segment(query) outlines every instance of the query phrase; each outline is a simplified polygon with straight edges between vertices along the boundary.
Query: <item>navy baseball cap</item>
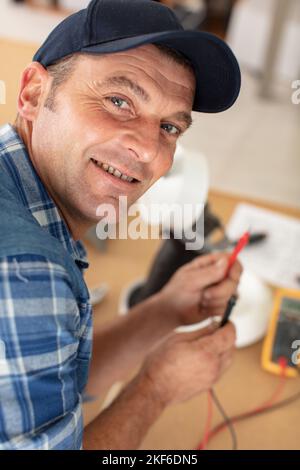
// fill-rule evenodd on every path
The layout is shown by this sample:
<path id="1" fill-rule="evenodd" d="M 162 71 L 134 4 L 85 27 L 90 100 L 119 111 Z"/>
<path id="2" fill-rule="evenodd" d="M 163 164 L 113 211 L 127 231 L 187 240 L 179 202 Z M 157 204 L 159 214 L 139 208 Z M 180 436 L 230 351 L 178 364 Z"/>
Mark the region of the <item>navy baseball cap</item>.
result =
<path id="1" fill-rule="evenodd" d="M 216 36 L 206 32 L 185 30 L 180 23 L 171 9 L 162 4 L 152 0 L 92 0 L 86 9 L 81 10 L 64 19 L 50 34 L 34 56 L 32 61 L 37 61 L 46 67 L 71 54 L 79 52 L 94 54 L 108 54 L 123 51 L 147 44 L 159 43 L 173 48 L 189 59 L 194 69 L 196 80 L 196 89 L 193 110 L 198 112 L 215 113 L 223 111 L 232 106 L 239 94 L 241 80 L 239 66 L 235 57 L 228 45 Z"/>

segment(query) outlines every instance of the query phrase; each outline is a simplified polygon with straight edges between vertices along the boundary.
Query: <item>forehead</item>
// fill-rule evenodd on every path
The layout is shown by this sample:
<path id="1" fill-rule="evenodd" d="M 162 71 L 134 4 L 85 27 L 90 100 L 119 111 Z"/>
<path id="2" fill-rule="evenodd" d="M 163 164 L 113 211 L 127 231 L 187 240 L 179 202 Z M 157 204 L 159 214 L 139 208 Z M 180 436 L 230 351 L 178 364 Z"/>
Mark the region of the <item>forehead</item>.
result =
<path id="1" fill-rule="evenodd" d="M 109 82 L 108 78 L 117 75 L 125 75 L 146 86 L 149 91 L 153 93 L 160 93 L 165 96 L 168 95 L 174 100 L 181 101 L 187 105 L 192 106 L 195 90 L 195 78 L 193 72 L 164 54 L 153 45 L 151 44 L 129 50 L 112 54 L 94 55 L 85 54 L 80 57 L 78 71 L 85 80 L 95 81 L 102 83 Z"/>

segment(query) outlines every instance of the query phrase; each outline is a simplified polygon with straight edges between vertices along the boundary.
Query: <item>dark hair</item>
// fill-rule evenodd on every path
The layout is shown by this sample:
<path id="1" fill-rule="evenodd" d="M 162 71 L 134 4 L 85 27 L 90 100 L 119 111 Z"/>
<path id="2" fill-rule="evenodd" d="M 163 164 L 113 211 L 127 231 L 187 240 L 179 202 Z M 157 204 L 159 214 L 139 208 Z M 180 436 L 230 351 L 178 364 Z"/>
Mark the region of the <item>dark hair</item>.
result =
<path id="1" fill-rule="evenodd" d="M 183 54 L 175 49 L 172 48 L 166 45 L 158 43 L 152 44 L 159 49 L 161 53 L 162 53 L 172 59 L 176 63 L 180 65 L 194 73 L 194 68 L 191 61 Z"/>
<path id="2" fill-rule="evenodd" d="M 55 96 L 56 92 L 60 85 L 67 81 L 67 80 L 72 74 L 75 68 L 75 65 L 78 59 L 79 54 L 75 53 L 67 56 L 48 66 L 47 69 L 53 80 L 51 84 L 50 90 L 45 102 L 44 106 L 50 110 L 54 110 L 55 104 Z"/>

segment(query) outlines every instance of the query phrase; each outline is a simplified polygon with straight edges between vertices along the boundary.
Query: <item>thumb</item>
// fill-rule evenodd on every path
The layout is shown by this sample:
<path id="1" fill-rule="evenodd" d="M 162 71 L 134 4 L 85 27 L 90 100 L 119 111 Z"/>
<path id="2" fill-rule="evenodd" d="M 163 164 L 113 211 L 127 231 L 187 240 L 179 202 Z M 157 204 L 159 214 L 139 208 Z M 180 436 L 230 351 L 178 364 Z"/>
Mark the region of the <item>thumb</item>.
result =
<path id="1" fill-rule="evenodd" d="M 214 263 L 204 267 L 197 269 L 193 272 L 192 283 L 194 288 L 201 290 L 205 288 L 214 284 L 218 283 L 223 280 L 226 274 L 227 267 L 228 263 L 227 257 L 224 256 L 220 258 Z"/>

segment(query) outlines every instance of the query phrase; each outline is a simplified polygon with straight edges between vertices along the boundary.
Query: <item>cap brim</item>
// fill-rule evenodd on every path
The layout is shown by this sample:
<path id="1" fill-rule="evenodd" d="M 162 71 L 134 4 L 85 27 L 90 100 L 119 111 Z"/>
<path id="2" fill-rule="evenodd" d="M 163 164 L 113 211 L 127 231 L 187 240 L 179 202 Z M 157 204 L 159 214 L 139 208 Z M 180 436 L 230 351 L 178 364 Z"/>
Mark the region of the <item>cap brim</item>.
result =
<path id="1" fill-rule="evenodd" d="M 223 41 L 217 37 L 209 33 L 197 31 L 186 31 L 169 31 L 149 34 L 125 38 L 82 48 L 81 51 L 88 53 L 111 53 L 123 51 L 137 47 L 149 43 L 158 43 L 166 45 L 179 51 L 190 60 L 194 68 L 196 79 L 196 90 L 193 108 L 194 111 L 209 113 L 216 113 L 224 111 L 232 106 L 236 100 L 239 94 L 241 83 L 241 77 L 238 63 L 234 55 L 228 45 Z"/>

